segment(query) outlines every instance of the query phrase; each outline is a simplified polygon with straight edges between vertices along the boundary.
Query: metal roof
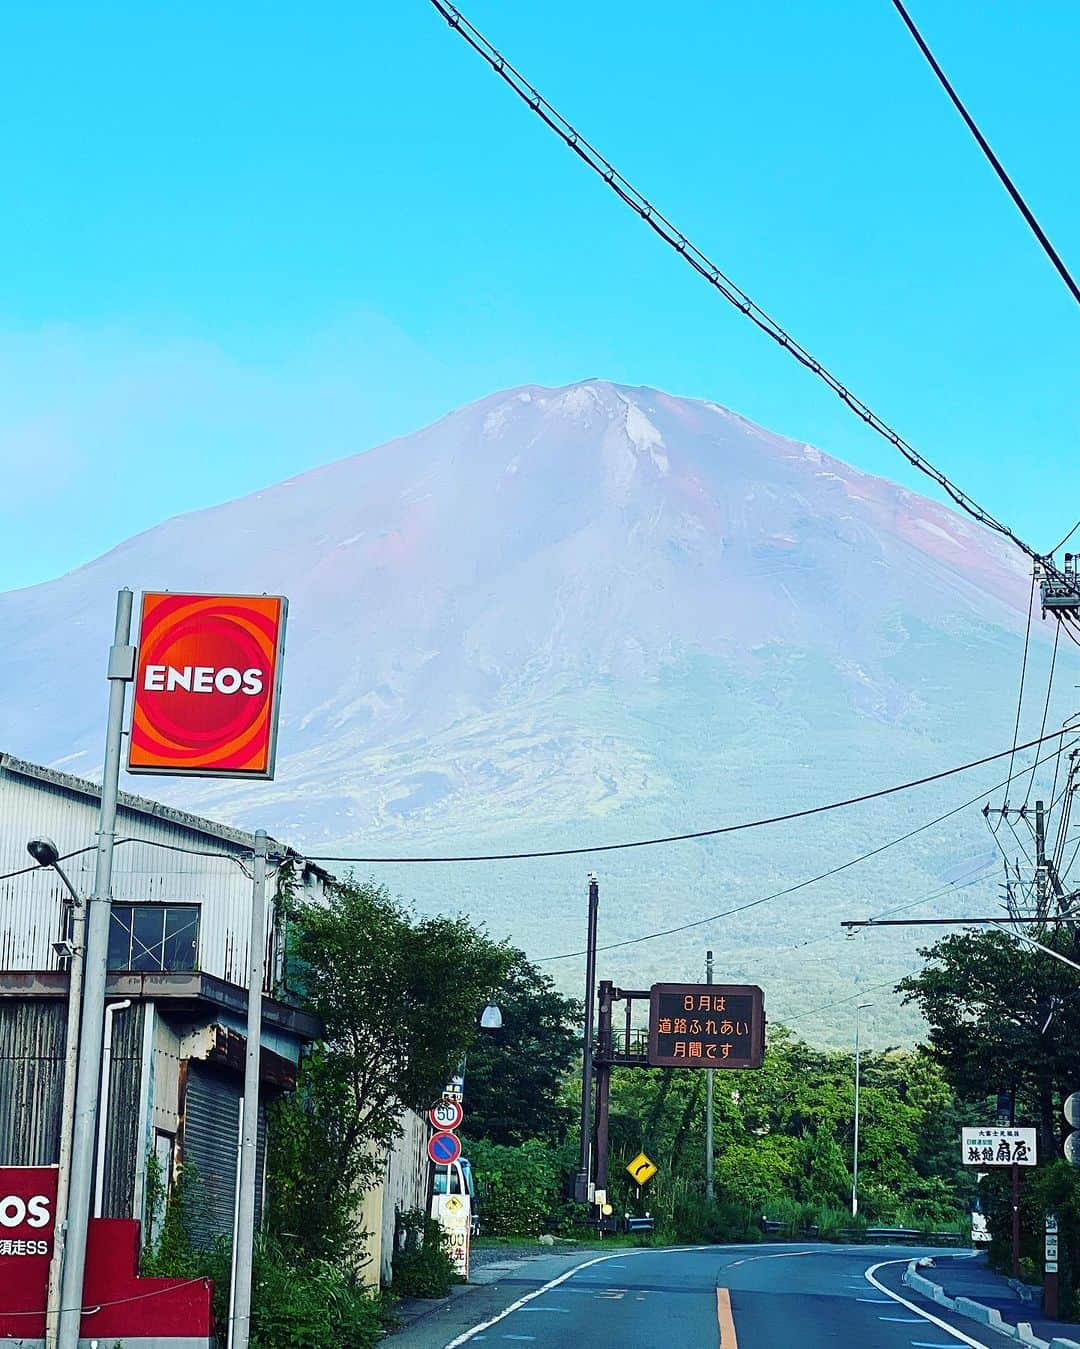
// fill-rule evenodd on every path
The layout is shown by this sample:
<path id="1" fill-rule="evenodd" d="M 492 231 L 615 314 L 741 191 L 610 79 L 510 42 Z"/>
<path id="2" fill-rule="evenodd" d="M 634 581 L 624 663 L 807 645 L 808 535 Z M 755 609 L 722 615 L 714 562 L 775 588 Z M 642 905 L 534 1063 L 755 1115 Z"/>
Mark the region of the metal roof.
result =
<path id="1" fill-rule="evenodd" d="M 125 792 L 119 792 L 118 804 L 125 809 L 215 839 L 252 849 L 255 841 L 252 833 L 168 806 L 163 803 Z M 33 779 L 95 801 L 101 800 L 101 786 L 89 780 L 27 761 L 0 750 L 0 770 L 25 778 Z M 271 842 L 288 856 L 304 861 L 305 866 L 325 880 L 334 879 L 332 874 L 315 864 L 308 862 L 294 849 L 271 838 Z"/>

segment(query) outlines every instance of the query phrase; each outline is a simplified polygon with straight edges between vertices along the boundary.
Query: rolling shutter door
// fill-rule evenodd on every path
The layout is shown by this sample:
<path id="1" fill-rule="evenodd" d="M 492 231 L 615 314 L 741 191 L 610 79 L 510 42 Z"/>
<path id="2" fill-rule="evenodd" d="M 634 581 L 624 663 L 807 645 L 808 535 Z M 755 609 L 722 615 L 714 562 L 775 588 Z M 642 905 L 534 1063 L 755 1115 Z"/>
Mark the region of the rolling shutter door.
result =
<path id="1" fill-rule="evenodd" d="M 195 1168 L 197 1181 L 190 1212 L 186 1215 L 189 1231 L 195 1244 L 208 1248 L 221 1236 L 231 1239 L 234 1217 L 238 1156 L 241 1083 L 233 1074 L 222 1072 L 193 1059 L 188 1063 L 183 1132 L 183 1162 Z M 256 1214 L 261 1216 L 266 1142 L 265 1112 L 260 1108 L 256 1185 Z"/>

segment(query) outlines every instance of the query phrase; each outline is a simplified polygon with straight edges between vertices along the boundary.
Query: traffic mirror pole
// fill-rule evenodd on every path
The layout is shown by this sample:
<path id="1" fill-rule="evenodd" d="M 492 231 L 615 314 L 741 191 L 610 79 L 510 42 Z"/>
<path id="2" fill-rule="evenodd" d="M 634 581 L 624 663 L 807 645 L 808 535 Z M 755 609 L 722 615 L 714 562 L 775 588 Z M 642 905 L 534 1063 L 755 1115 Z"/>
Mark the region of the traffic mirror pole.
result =
<path id="1" fill-rule="evenodd" d="M 106 979 L 111 909 L 113 855 L 127 685 L 134 678 L 135 650 L 130 644 L 133 592 L 127 588 L 118 591 L 113 644 L 109 653 L 107 673 L 110 689 L 93 892 L 87 907 L 83 961 L 82 1017 L 69 1179 L 67 1217 L 57 1349 L 78 1349 L 83 1299 L 87 1234 L 92 1193 L 97 1114 L 101 1078 Z"/>

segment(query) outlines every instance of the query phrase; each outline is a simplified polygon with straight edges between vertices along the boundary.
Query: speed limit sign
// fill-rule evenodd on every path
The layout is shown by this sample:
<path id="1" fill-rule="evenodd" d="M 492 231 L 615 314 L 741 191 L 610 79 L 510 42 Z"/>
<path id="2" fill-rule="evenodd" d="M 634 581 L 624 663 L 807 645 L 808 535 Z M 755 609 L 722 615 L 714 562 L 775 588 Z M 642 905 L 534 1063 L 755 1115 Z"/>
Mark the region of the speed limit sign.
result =
<path id="1" fill-rule="evenodd" d="M 451 1101 L 444 1101 L 434 1107 L 429 1111 L 428 1118 L 431 1125 L 436 1129 L 442 1131 L 455 1131 L 460 1125 L 463 1118 L 463 1109 L 459 1103 Z"/>

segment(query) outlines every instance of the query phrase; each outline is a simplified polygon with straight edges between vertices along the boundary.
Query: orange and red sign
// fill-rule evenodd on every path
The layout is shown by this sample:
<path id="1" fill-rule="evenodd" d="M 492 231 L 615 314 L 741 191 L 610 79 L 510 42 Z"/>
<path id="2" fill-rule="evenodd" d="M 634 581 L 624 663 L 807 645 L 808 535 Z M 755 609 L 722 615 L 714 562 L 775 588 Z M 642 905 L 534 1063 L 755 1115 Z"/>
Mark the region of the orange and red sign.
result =
<path id="1" fill-rule="evenodd" d="M 279 596 L 192 595 L 147 591 L 143 596 L 128 767 L 132 773 L 273 778 L 287 600 Z"/>

